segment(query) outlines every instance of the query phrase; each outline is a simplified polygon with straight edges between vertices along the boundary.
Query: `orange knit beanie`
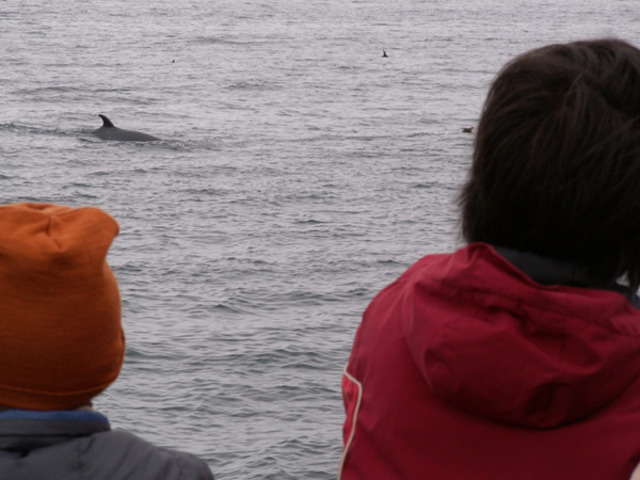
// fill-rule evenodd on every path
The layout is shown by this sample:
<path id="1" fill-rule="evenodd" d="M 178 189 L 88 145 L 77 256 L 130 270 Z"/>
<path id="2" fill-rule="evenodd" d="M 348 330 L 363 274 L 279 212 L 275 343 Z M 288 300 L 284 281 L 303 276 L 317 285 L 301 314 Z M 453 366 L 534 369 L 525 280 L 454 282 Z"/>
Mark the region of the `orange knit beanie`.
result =
<path id="1" fill-rule="evenodd" d="M 58 205 L 21 203 L 0 206 L 0 406 L 25 409 L 44 410 L 70 409 L 81 406 L 106 388 L 119 374 L 124 355 L 124 335 L 121 324 L 121 305 L 116 279 L 106 262 L 107 251 L 120 228 L 115 220 L 103 211 L 89 207 L 75 209 Z"/>

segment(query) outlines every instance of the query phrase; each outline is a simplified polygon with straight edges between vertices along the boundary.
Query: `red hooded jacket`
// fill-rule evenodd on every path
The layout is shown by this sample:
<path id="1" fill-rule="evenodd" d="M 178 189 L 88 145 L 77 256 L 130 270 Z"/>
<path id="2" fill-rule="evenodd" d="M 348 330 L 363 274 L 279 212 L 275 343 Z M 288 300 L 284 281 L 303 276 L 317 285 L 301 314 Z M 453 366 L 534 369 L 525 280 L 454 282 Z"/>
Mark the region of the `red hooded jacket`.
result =
<path id="1" fill-rule="evenodd" d="M 614 291 L 538 283 L 485 244 L 472 244 L 454 253 L 424 257 L 376 296 L 364 314 L 342 382 L 346 414 L 343 433 L 345 446 L 339 474 L 342 480 L 408 479 L 503 480 L 627 480 L 640 460 L 640 313 L 625 296 Z M 563 276 L 551 269 L 550 276 Z"/>

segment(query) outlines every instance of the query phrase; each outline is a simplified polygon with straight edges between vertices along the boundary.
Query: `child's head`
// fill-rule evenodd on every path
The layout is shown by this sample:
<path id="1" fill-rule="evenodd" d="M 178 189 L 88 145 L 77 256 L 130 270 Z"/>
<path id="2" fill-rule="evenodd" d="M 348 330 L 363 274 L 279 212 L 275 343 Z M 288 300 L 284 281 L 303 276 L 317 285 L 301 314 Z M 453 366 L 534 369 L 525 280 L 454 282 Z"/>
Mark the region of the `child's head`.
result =
<path id="1" fill-rule="evenodd" d="M 463 233 L 467 241 L 480 241 L 587 265 L 598 280 L 609 283 L 626 274 L 633 288 L 640 284 L 640 50 L 621 40 L 604 39 L 546 46 L 518 56 L 504 67 L 490 89 L 478 127 L 472 168 L 461 197 Z"/>
<path id="2" fill-rule="evenodd" d="M 121 325 L 121 306 L 116 279 L 106 262 L 107 251 L 118 232 L 118 225 L 107 213 L 95 208 L 72 208 L 47 204 L 0 205 L 0 405 L 4 407 L 40 410 L 72 409 L 84 404 L 107 387 L 119 374 L 124 354 L 124 336 Z"/>

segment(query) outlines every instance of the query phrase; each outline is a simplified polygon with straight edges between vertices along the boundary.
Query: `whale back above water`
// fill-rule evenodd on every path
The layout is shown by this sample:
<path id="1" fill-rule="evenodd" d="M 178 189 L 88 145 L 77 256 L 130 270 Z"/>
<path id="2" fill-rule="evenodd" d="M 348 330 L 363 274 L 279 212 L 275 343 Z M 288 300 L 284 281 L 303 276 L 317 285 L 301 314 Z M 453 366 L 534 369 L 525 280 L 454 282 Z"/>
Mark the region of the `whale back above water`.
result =
<path id="1" fill-rule="evenodd" d="M 155 141 L 160 139 L 148 134 L 136 131 L 122 129 L 117 127 L 111 122 L 109 118 L 102 114 L 98 115 L 103 121 L 103 125 L 99 128 L 93 131 L 92 134 L 102 139 L 106 140 L 129 141 L 145 142 L 146 141 Z"/>

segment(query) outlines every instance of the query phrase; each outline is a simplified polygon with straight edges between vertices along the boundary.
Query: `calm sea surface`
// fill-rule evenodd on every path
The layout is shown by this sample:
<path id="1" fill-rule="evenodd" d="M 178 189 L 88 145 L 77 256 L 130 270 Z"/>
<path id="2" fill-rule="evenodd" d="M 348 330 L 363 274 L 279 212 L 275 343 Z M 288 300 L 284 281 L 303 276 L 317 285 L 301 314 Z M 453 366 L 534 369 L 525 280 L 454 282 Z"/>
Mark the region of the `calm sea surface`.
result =
<path id="1" fill-rule="evenodd" d="M 493 0 L 353 1 L 130 0 L 92 1 L 0 0 L 0 202 L 40 201 L 104 207 L 121 223 L 121 233 L 108 256 L 121 285 L 128 344 L 126 362 L 119 380 L 95 402 L 117 428 L 126 428 L 158 444 L 194 452 L 207 461 L 218 479 L 335 479 L 341 448 L 342 403 L 339 384 L 360 315 L 373 295 L 421 256 L 460 245 L 454 200 L 469 163 L 473 137 L 460 130 L 476 123 L 489 82 L 501 66 L 514 55 L 543 44 L 599 36 L 618 36 L 640 44 L 640 11 L 635 0 L 497 1 Z M 89 134 L 102 124 L 97 113 L 107 114 L 118 127 L 148 132 L 163 139 L 150 145 L 100 141 Z"/>

